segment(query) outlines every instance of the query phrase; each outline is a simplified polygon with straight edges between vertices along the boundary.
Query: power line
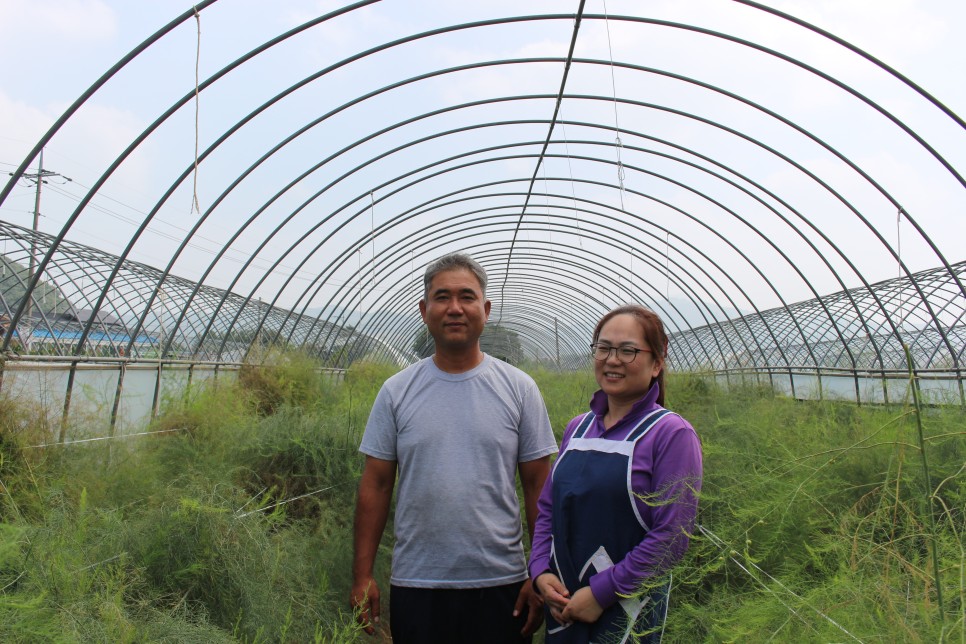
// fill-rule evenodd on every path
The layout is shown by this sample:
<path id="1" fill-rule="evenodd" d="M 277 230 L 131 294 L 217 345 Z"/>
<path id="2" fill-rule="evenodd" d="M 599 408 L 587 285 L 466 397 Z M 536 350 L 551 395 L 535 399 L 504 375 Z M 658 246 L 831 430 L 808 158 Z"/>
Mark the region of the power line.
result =
<path id="1" fill-rule="evenodd" d="M 90 201 L 87 208 L 106 215 L 133 226 L 139 226 L 140 222 L 121 213 Z M 99 191 L 96 196 L 112 202 L 143 216 L 148 214 L 134 207 Z M 296 271 L 293 267 L 282 264 L 278 268 L 286 269 L 298 279 L 305 280 L 315 279 L 316 275 L 309 271 Z M 227 261 L 241 263 L 249 259 L 250 253 L 242 249 L 231 248 L 227 251 L 238 254 L 239 258 L 225 257 Z M 147 232 L 180 243 L 184 237 L 148 227 Z M 152 221 L 186 234 L 191 231 L 159 217 L 154 217 Z M 58 194 L 79 202 L 81 197 L 66 190 L 50 185 L 49 189 Z M 195 243 L 188 243 L 188 247 L 209 255 L 215 255 L 217 251 L 209 249 Z M 193 237 L 197 239 L 220 247 L 221 242 L 196 233 Z M 89 191 L 89 187 L 80 182 L 64 177 L 79 187 Z M 256 257 L 255 264 L 261 263 L 263 269 L 269 266 L 268 260 L 259 260 Z M 21 177 L 31 180 L 35 180 L 36 174 L 25 174 Z M 0 165 L 12 167 L 18 167 L 14 164 L 0 161 Z M 61 175 L 44 171 L 45 176 Z M 37 230 L 36 223 L 33 230 Z"/>
<path id="2" fill-rule="evenodd" d="M 38 168 L 37 173 L 24 173 L 19 177 L 28 181 L 33 181 L 36 187 L 32 226 L 32 232 L 37 233 L 39 225 L 42 185 L 48 183 L 48 178 L 59 177 L 70 183 L 72 179 L 56 172 L 43 169 L 43 161 L 44 149 L 40 148 Z M 33 280 L 36 264 L 36 234 L 31 239 L 31 248 L 29 257 L 28 278 L 28 283 Z M 25 318 L 29 318 L 31 313 L 32 296 L 27 298 L 24 314 Z M 14 172 L 9 172 L 9 176 L 14 176 Z"/>
<path id="3" fill-rule="evenodd" d="M 139 226 L 140 222 L 121 213 L 91 201 L 88 204 L 88 208 L 133 226 Z M 228 248 L 229 252 L 237 254 L 238 258 L 226 256 L 226 261 L 241 263 L 249 259 L 250 254 L 242 249 Z M 316 275 L 308 271 L 295 271 L 292 267 L 282 264 L 279 268 L 286 269 L 298 279 L 305 280 L 315 279 Z M 171 233 L 148 227 L 146 232 L 180 243 L 184 238 Z M 99 192 L 97 196 L 111 201 L 138 214 L 146 216 L 144 212 L 119 200 Z M 188 234 L 189 230 L 158 217 L 154 217 L 152 221 L 166 226 L 183 233 Z M 217 251 L 206 248 L 196 243 L 187 243 L 188 247 L 208 255 L 215 255 Z M 76 201 L 80 201 L 80 197 L 66 190 L 50 187 L 53 191 Z M 200 240 L 218 246 L 222 243 L 196 233 L 193 237 Z M 267 269 L 269 260 L 260 260 L 256 258 L 255 264 Z M 73 183 L 81 188 L 88 189 L 84 184 L 74 181 Z"/>

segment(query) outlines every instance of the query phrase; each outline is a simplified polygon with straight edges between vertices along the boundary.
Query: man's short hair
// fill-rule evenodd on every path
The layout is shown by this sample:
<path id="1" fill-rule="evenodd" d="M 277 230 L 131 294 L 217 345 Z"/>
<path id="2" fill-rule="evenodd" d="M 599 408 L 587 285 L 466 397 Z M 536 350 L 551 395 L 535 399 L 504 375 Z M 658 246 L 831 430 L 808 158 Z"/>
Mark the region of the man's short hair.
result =
<path id="1" fill-rule="evenodd" d="M 431 282 L 436 275 L 444 271 L 464 269 L 472 272 L 480 284 L 482 294 L 485 298 L 487 283 L 487 275 L 485 269 L 468 254 L 456 252 L 443 256 L 428 265 L 424 275 L 424 300 L 428 300 Z"/>

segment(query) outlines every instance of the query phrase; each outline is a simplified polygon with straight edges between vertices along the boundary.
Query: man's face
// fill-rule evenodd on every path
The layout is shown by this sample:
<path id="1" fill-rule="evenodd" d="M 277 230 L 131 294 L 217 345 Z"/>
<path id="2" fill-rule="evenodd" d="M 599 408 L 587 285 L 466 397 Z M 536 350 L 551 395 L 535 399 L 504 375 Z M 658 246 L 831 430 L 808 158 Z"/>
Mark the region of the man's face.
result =
<path id="1" fill-rule="evenodd" d="M 428 299 L 420 301 L 419 306 L 422 318 L 434 340 L 438 351 L 445 351 L 449 349 L 460 349 L 474 345 L 478 342 L 490 312 L 490 301 L 484 298 L 479 281 L 471 271 L 464 269 L 456 269 L 440 272 L 432 279 L 428 294 Z"/>

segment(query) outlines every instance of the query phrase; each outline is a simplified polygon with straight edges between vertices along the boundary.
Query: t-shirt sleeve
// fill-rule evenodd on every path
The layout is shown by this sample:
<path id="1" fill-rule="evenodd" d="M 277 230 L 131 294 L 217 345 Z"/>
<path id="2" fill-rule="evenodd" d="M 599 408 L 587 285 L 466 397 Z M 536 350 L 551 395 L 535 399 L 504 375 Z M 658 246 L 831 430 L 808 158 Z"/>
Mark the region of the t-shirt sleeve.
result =
<path id="1" fill-rule="evenodd" d="M 396 448 L 397 440 L 397 432 L 396 421 L 390 393 L 385 384 L 380 390 L 373 404 L 360 446 L 359 451 L 369 456 L 385 460 L 394 461 L 398 460 Z"/>
<path id="2" fill-rule="evenodd" d="M 528 380 L 521 396 L 521 409 L 519 433 L 519 463 L 537 459 L 555 453 L 557 449 L 556 441 L 552 431 L 545 403 L 535 382 Z"/>

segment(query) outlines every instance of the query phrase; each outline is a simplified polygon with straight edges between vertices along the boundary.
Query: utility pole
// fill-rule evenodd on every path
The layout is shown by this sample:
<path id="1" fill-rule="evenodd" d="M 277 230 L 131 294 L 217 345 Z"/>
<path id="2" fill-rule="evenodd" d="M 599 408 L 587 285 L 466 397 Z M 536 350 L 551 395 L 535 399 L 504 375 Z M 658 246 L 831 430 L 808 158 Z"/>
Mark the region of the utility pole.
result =
<path id="1" fill-rule="evenodd" d="M 31 238 L 31 246 L 29 258 L 28 279 L 28 283 L 33 279 L 36 265 L 36 234 L 39 228 L 40 208 L 42 185 L 47 182 L 47 177 L 61 177 L 67 182 L 73 181 L 70 178 L 55 172 L 43 169 L 43 157 L 44 151 L 42 147 L 39 156 L 39 165 L 37 173 L 24 173 L 21 177 L 29 181 L 33 181 L 36 185 L 35 202 L 32 230 L 34 234 Z M 31 314 L 31 298 L 28 296 L 25 309 L 25 318 L 29 318 Z"/>

